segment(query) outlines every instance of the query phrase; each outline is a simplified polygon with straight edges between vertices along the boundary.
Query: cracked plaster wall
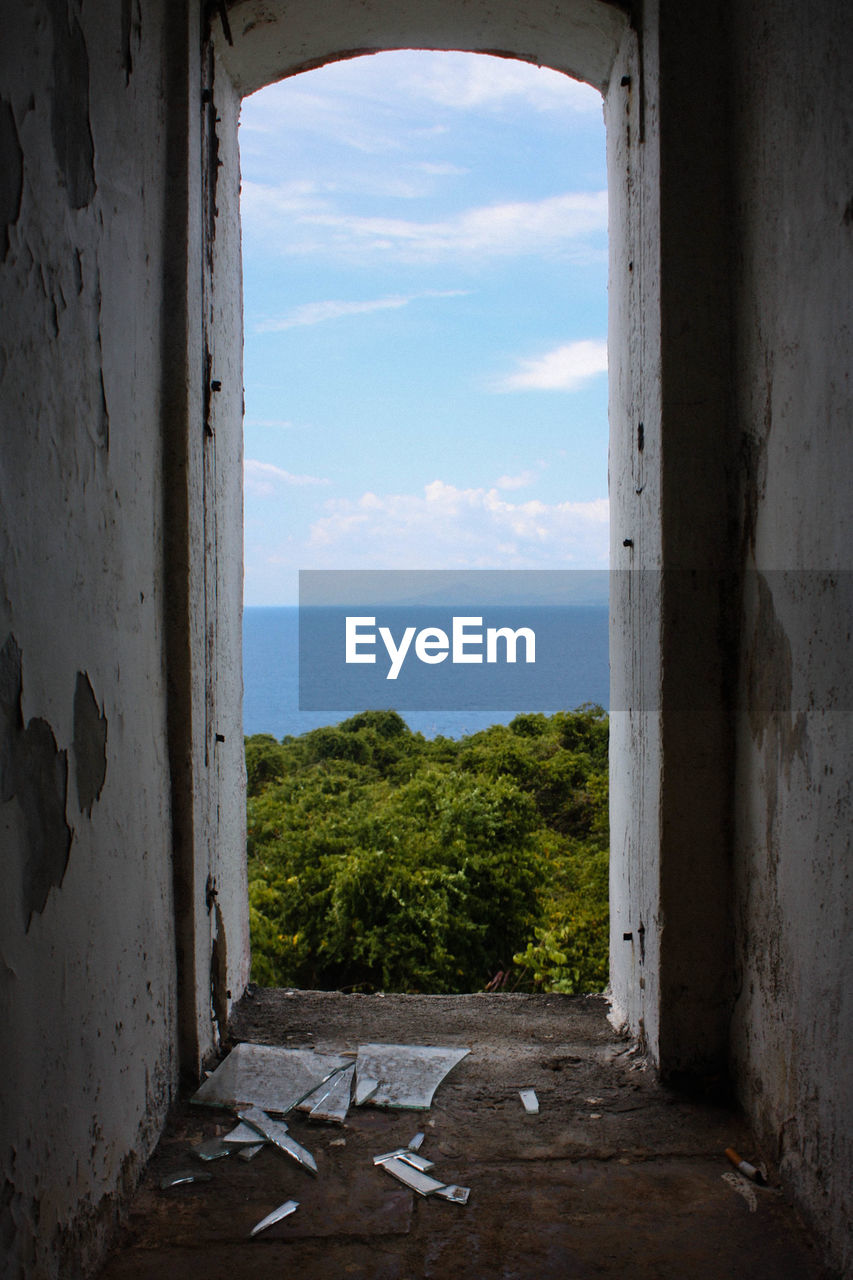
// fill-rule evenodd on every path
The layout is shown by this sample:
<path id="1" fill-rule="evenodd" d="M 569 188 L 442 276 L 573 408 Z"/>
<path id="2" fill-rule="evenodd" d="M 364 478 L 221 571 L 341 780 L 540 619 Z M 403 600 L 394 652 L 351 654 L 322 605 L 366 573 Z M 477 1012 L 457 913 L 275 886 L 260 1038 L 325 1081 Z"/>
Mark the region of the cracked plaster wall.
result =
<path id="1" fill-rule="evenodd" d="M 197 0 L 36 0 L 6 26 L 0 53 L 0 316 L 0 400 L 3 416 L 0 486 L 0 805 L 4 886 L 0 898 L 0 1010 L 12 1049 L 4 1064 L 5 1121 L 0 1153 L 0 1223 L 4 1276 L 35 1278 L 84 1274 L 95 1262 L 159 1132 L 180 1073 L 196 1079 L 249 975 L 241 707 L 242 387 L 236 97 L 225 79 L 220 102 Z"/>
<path id="2" fill-rule="evenodd" d="M 614 583 L 612 631 L 611 976 L 616 1014 L 645 1039 L 666 1074 L 697 1069 L 712 1080 L 728 1064 L 734 1086 L 837 1267 L 853 1267 L 853 1074 L 853 971 L 849 764 L 853 735 L 850 646 L 853 629 L 853 576 L 849 543 L 851 464 L 851 317 L 853 313 L 853 112 L 845 83 L 853 48 L 846 5 L 823 0 L 805 10 L 791 0 L 755 0 L 722 8 L 662 1 L 644 4 L 639 51 L 626 39 L 607 100 L 611 188 L 611 446 L 612 558 Z M 645 108 L 644 137 L 639 141 L 638 65 Z"/>
<path id="3" fill-rule="evenodd" d="M 191 595 L 188 603 L 194 630 L 192 701 L 195 732 L 190 786 L 194 811 L 193 862 L 180 872 L 191 885 L 191 910 L 177 922 L 192 949 L 195 990 L 184 1002 L 184 1038 L 189 1032 L 189 1004 L 195 1008 L 195 1061 L 197 1069 L 223 1032 L 231 1002 L 242 994 L 249 977 L 248 896 L 245 850 L 245 768 L 242 728 L 242 365 L 242 282 L 239 207 L 240 178 L 237 133 L 240 99 L 223 70 L 213 43 L 208 43 L 201 58 L 201 124 L 200 249 L 203 273 L 199 312 L 204 378 L 198 428 L 190 427 L 190 467 L 197 478 L 190 518 Z"/>
<path id="4" fill-rule="evenodd" d="M 610 895 L 612 1020 L 635 1034 L 656 1056 L 660 1037 L 660 950 L 659 913 L 661 790 L 660 586 L 661 542 L 658 514 L 661 499 L 660 288 L 659 185 L 659 145 L 655 81 L 652 75 L 653 40 L 632 27 L 623 38 L 606 99 L 610 261 L 609 278 L 609 481 L 611 512 L 610 751 L 612 784 L 610 795 Z"/>
<path id="5" fill-rule="evenodd" d="M 160 331 L 164 210 L 164 111 L 161 53 L 163 3 L 126 4 L 43 0 L 16 8 L 0 40 L 0 316 L 0 401 L 3 423 L 0 463 L 0 834 L 3 886 L 0 896 L 0 1019 L 4 1028 L 2 1140 L 0 1154 L 0 1251 L 4 1278 L 73 1277 L 99 1255 L 117 1208 L 156 1139 L 176 1078 L 169 771 L 165 740 Z"/>
<path id="6" fill-rule="evenodd" d="M 725 102 L 720 98 L 695 109 L 697 50 L 709 79 L 725 81 L 725 26 L 718 8 L 663 0 L 648 0 L 623 41 L 607 97 L 610 251 L 611 745 L 611 980 L 615 1019 L 641 1038 L 665 1075 L 719 1078 L 726 1073 L 731 991 L 730 824 L 731 784 L 730 711 L 724 674 L 731 640 L 721 576 L 731 568 L 727 518 L 728 360 Z"/>
<path id="7" fill-rule="evenodd" d="M 853 53 L 849 8 L 840 0 L 820 0 L 804 9 L 790 0 L 735 6 L 733 26 L 733 124 L 737 145 L 733 192 L 737 423 L 735 466 L 739 496 L 740 557 L 744 570 L 737 733 L 735 836 L 737 998 L 733 1024 L 733 1057 L 740 1094 L 845 1275 L 853 1266 L 853 911 L 850 761 L 853 757 L 851 489 L 851 371 L 853 302 L 853 115 L 848 82 Z"/>

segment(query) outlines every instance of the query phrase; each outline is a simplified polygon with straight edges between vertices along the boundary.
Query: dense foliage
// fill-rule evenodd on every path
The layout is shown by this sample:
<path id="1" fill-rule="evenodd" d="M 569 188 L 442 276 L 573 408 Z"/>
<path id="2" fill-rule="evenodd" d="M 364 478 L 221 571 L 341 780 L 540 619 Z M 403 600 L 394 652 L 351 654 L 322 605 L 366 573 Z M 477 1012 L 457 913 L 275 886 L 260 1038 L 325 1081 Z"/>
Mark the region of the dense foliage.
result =
<path id="1" fill-rule="evenodd" d="M 268 734 L 247 738 L 249 890 L 254 979 L 262 984 L 332 989 L 455 992 L 492 988 L 573 992 L 602 990 L 607 980 L 608 916 L 607 719 L 599 707 L 584 707 L 570 713 L 524 715 L 457 741 L 413 734 L 395 711 L 365 712 L 342 723 L 278 742 Z"/>

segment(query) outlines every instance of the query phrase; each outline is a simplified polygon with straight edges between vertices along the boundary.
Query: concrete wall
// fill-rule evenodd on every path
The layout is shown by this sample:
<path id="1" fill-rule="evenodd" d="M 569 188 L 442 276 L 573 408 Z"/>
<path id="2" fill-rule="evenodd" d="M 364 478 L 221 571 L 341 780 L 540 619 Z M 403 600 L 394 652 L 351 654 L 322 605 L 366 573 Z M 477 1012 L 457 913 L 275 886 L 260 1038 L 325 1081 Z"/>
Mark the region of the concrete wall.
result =
<path id="1" fill-rule="evenodd" d="M 660 1038 L 660 853 L 662 760 L 661 685 L 661 530 L 659 518 L 662 479 L 661 400 L 659 131 L 656 95 L 649 97 L 653 42 L 633 27 L 624 34 L 605 102 L 607 132 L 610 252 L 609 305 L 609 369 L 611 560 L 610 881 L 612 1020 L 627 1028 L 656 1056 Z"/>
<path id="2" fill-rule="evenodd" d="M 731 718 L 725 680 L 733 629 L 725 588 L 732 547 L 727 507 L 728 441 L 730 435 L 726 98 L 722 90 L 696 109 L 696 61 L 715 84 L 725 86 L 726 31 L 718 7 L 662 2 L 644 4 L 642 20 L 625 36 L 607 97 L 610 200 L 611 510 L 612 622 L 611 978 L 615 1018 L 641 1037 L 664 1074 L 721 1080 L 726 1071 L 731 992 L 730 860 Z"/>
<path id="3" fill-rule="evenodd" d="M 249 977 L 248 893 L 245 851 L 245 766 L 242 727 L 243 462 L 242 281 L 239 205 L 240 180 L 237 129 L 240 101 L 209 42 L 202 50 L 202 282 L 200 307 L 204 376 L 199 427 L 189 426 L 198 488 L 190 497 L 192 563 L 189 608 L 194 629 L 193 694 L 195 723 L 192 793 L 196 814 L 194 905 L 190 918 L 195 950 L 196 1064 L 200 1064 L 211 1045 L 211 1009 L 216 1037 L 225 1029 L 230 1003 L 242 994 Z"/>
<path id="4" fill-rule="evenodd" d="M 165 140 L 162 5 L 71 4 L 42 0 L 5 21 L 2 44 L 0 268 L 2 451 L 0 458 L 0 833 L 4 886 L 0 896 L 0 1019 L 4 1028 L 1 1251 L 8 1276 L 75 1276 L 81 1258 L 96 1257 L 117 1197 L 131 1185 L 158 1132 L 176 1076 L 175 962 L 172 917 L 170 790 L 166 733 L 161 413 Z"/>
<path id="5" fill-rule="evenodd" d="M 170 101 L 175 114 L 175 243 L 183 252 L 169 289 L 184 299 L 183 308 L 171 313 L 170 349 L 184 353 L 170 389 L 174 429 L 169 428 L 164 466 L 169 587 L 165 603 L 170 657 L 169 741 L 172 776 L 180 1060 L 185 1075 L 195 1077 L 223 1031 L 230 1003 L 242 993 L 249 974 L 248 915 L 245 850 L 245 798 L 242 723 L 242 294 L 239 223 L 238 99 L 222 75 L 205 27 L 190 25 Z M 173 54 L 179 43 L 174 32 L 169 47 Z"/>
<path id="6" fill-rule="evenodd" d="M 853 51 L 846 6 L 828 1 L 804 7 L 784 0 L 715 6 L 661 2 L 643 5 L 643 21 L 624 40 L 607 99 L 611 186 L 611 484 L 614 580 L 612 634 L 612 977 L 615 1015 L 644 1040 L 664 1075 L 697 1077 L 712 1085 L 728 1075 L 795 1195 L 841 1268 L 853 1267 L 853 1078 L 848 1065 L 853 1043 L 849 781 L 853 703 L 849 655 L 853 613 L 849 531 L 851 464 L 851 316 L 853 312 L 853 112 L 844 79 Z"/>
<path id="7" fill-rule="evenodd" d="M 733 1061 L 740 1095 L 779 1157 L 783 1171 L 847 1273 L 853 1268 L 853 971 L 849 764 L 853 755 L 853 697 L 850 656 L 853 604 L 850 526 L 853 443 L 850 384 L 853 349 L 853 109 L 848 82 L 853 46 L 848 5 L 821 0 L 804 7 L 788 0 L 734 6 L 732 83 L 734 284 L 740 554 L 744 569 L 738 693 L 735 858 L 738 998 L 733 1023 Z"/>
<path id="8" fill-rule="evenodd" d="M 614 0 L 564 0 L 558 7 L 550 0 L 526 0 L 522 3 L 494 3 L 489 0 L 361 0 L 356 6 L 347 0 L 314 0 L 285 5 L 284 0 L 235 0 L 227 6 L 229 30 L 219 42 L 224 63 L 238 92 L 244 96 L 287 75 L 355 55 L 402 48 L 458 50 L 498 54 L 545 65 L 586 81 L 604 91 L 609 83 L 612 65 L 625 25 L 629 4 Z"/>
<path id="9" fill-rule="evenodd" d="M 219 310 L 239 314 L 239 258 L 223 297 L 203 284 L 203 173 L 212 168 L 201 137 L 201 23 L 195 4 L 41 0 L 18 8 L 0 43 L 0 412 L 0 834 L 3 886 L 0 892 L 0 1019 L 4 1028 L 0 1170 L 0 1253 L 4 1277 L 75 1277 L 98 1258 L 119 1207 L 155 1143 L 181 1067 L 192 1076 L 246 979 L 247 955 L 240 707 L 240 351 L 215 354 L 224 395 L 206 411 L 205 327 Z M 237 186 L 218 197 L 235 227 Z"/>

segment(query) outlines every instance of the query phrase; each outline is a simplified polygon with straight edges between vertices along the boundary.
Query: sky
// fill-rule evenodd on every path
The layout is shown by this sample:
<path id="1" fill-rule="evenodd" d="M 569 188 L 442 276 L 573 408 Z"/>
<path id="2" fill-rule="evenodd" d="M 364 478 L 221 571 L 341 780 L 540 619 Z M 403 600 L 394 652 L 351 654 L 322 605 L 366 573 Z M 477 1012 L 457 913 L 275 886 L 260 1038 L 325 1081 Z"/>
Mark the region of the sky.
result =
<path id="1" fill-rule="evenodd" d="M 602 569 L 608 564 L 606 320 L 607 225 L 604 129 L 600 94 L 554 71 L 483 55 L 405 51 L 343 61 L 281 82 L 244 100 L 240 127 L 245 331 L 245 604 L 296 604 L 299 569 Z"/>

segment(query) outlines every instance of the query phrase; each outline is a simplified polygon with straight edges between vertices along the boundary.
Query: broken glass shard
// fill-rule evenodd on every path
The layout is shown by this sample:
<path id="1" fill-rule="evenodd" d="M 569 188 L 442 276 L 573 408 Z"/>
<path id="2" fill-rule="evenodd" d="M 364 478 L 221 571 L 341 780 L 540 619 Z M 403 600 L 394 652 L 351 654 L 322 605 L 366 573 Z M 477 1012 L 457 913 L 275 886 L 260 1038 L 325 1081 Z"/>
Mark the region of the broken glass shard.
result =
<path id="1" fill-rule="evenodd" d="M 401 1159 L 392 1158 L 382 1162 L 380 1166 L 396 1179 L 410 1188 L 420 1195 L 427 1196 L 434 1194 L 443 1188 L 444 1184 L 427 1174 L 416 1169 Z"/>
<path id="2" fill-rule="evenodd" d="M 258 1143 L 258 1133 L 256 1129 L 246 1123 L 240 1122 L 237 1126 L 222 1137 L 221 1141 L 226 1145 L 240 1147 L 254 1145 Z"/>
<path id="3" fill-rule="evenodd" d="M 175 1186 L 192 1183 L 211 1181 L 212 1175 L 207 1171 L 181 1170 L 163 1178 L 160 1183 L 161 1189 L 168 1189 Z"/>
<path id="4" fill-rule="evenodd" d="M 289 1135 L 285 1134 L 276 1144 L 301 1165 L 315 1175 L 318 1171 L 315 1159 L 308 1150 Z"/>
<path id="5" fill-rule="evenodd" d="M 256 1106 L 270 1112 L 285 1114 L 349 1062 L 339 1055 L 321 1054 L 311 1050 L 241 1043 L 237 1045 L 193 1096 L 192 1101 L 200 1105 L 231 1107 L 237 1109 L 248 1106 Z"/>
<path id="6" fill-rule="evenodd" d="M 372 1158 L 374 1165 L 383 1164 L 392 1159 L 400 1159 L 414 1168 L 424 1172 L 434 1167 L 434 1163 L 407 1148 L 399 1148 L 395 1150 Z"/>
<path id="7" fill-rule="evenodd" d="M 357 1077 L 355 1091 L 355 1105 L 360 1106 L 371 1100 L 379 1089 L 380 1081 L 360 1074 Z"/>
<path id="8" fill-rule="evenodd" d="M 408 1149 L 403 1149 L 399 1158 L 413 1167 L 424 1172 L 434 1167 L 434 1163 L 419 1154 Z"/>
<path id="9" fill-rule="evenodd" d="M 239 1158 L 245 1161 L 253 1159 L 263 1148 L 266 1144 L 262 1142 L 256 1145 L 240 1147 L 237 1152 Z"/>
<path id="10" fill-rule="evenodd" d="M 333 1077 L 324 1095 L 320 1097 L 310 1111 L 310 1118 L 341 1124 L 345 1121 L 349 1109 L 352 1093 L 352 1086 L 355 1074 L 355 1064 L 351 1064 Z"/>
<path id="11" fill-rule="evenodd" d="M 254 1236 L 290 1215 L 298 1208 L 299 1202 L 292 1200 L 288 1200 L 270 1213 L 253 1227 L 250 1233 L 250 1237 Z"/>
<path id="12" fill-rule="evenodd" d="M 435 1192 L 436 1196 L 454 1203 L 466 1204 L 470 1194 L 470 1188 L 458 1186 L 454 1184 L 450 1184 L 441 1188 Z"/>
<path id="13" fill-rule="evenodd" d="M 219 1140 L 226 1154 L 235 1153 L 244 1161 L 252 1160 L 263 1148 L 266 1142 L 258 1140 L 260 1136 L 256 1129 L 240 1121 L 237 1126 L 226 1134 Z"/>
<path id="14" fill-rule="evenodd" d="M 313 1108 L 325 1095 L 328 1089 L 328 1084 L 324 1083 L 310 1093 L 298 1103 L 297 1109 L 306 1113 L 310 1112 Z"/>
<path id="15" fill-rule="evenodd" d="M 428 1110 L 436 1088 L 453 1067 L 471 1051 L 466 1048 L 381 1044 L 368 1044 L 359 1047 L 356 1067 L 358 1082 L 379 1081 L 378 1087 L 370 1099 L 374 1105 L 395 1108 Z"/>
<path id="16" fill-rule="evenodd" d="M 205 1161 L 212 1161 L 230 1156 L 233 1152 L 233 1148 L 227 1146 L 222 1138 L 215 1138 L 204 1142 L 195 1147 L 195 1152 L 198 1157 Z"/>
<path id="17" fill-rule="evenodd" d="M 524 1089 L 519 1091 L 522 1102 L 525 1110 L 528 1114 L 537 1114 L 539 1111 L 539 1102 L 534 1089 Z"/>
<path id="18" fill-rule="evenodd" d="M 249 1125 L 265 1138 L 294 1159 L 312 1173 L 317 1174 L 317 1166 L 312 1154 L 289 1135 L 285 1122 L 271 1118 L 258 1108 L 239 1113 L 239 1119 Z"/>

